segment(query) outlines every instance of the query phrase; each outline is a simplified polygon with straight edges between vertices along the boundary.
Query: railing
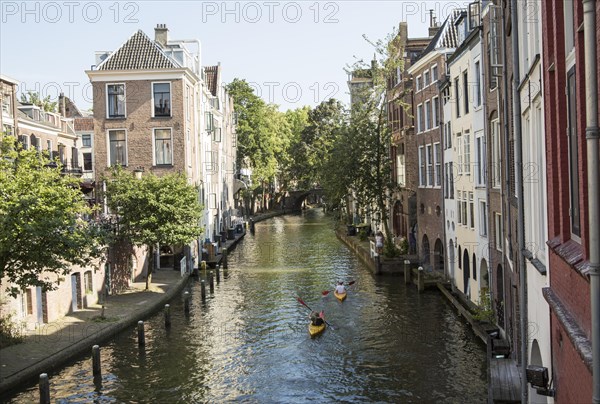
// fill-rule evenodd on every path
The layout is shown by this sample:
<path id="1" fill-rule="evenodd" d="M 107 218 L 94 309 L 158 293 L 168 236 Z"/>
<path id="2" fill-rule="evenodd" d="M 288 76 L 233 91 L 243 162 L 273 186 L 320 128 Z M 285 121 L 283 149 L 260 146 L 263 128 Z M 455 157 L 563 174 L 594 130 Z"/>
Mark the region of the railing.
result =
<path id="1" fill-rule="evenodd" d="M 185 256 L 180 260 L 181 276 L 182 277 L 183 277 L 187 271 L 186 265 L 187 261 L 187 260 Z"/>

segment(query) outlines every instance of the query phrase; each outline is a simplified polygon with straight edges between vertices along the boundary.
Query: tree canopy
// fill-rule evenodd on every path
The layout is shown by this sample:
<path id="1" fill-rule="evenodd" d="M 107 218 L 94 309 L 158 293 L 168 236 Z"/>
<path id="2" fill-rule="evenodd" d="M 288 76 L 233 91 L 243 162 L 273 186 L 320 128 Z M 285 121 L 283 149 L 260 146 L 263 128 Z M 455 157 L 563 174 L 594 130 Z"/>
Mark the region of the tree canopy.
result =
<path id="1" fill-rule="evenodd" d="M 0 167 L 0 282 L 8 281 L 11 285 L 9 291 L 14 296 L 29 287 L 40 287 L 45 291 L 55 289 L 62 276 L 67 275 L 72 269 L 72 265 L 88 266 L 101 254 L 103 242 L 103 232 L 93 222 L 85 220 L 93 211 L 83 198 L 77 178 L 61 174 L 61 167 L 51 163 L 47 155 L 41 154 L 36 150 L 23 150 L 13 136 L 0 135 L 1 150 Z"/>
<path id="2" fill-rule="evenodd" d="M 202 212 L 202 207 L 199 202 L 197 189 L 188 183 L 184 174 L 169 174 L 159 177 L 149 172 L 138 180 L 130 173 L 119 167 L 112 170 L 111 176 L 106 179 L 106 195 L 108 207 L 114 212 L 117 218 L 118 237 L 135 245 L 148 247 L 150 263 L 147 280 L 147 289 L 151 281 L 151 276 L 153 265 L 153 253 L 156 245 L 185 245 L 200 236 L 202 229 L 199 224 Z"/>

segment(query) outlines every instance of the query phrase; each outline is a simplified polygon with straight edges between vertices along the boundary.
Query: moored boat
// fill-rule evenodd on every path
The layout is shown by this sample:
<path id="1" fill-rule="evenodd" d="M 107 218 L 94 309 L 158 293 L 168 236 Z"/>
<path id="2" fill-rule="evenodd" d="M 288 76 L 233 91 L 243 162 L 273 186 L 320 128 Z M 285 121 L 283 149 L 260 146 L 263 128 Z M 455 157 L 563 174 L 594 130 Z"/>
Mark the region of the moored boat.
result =
<path id="1" fill-rule="evenodd" d="M 347 296 L 347 292 L 341 293 L 336 292 L 338 291 L 334 291 L 334 294 L 337 299 L 341 302 L 345 300 Z"/>

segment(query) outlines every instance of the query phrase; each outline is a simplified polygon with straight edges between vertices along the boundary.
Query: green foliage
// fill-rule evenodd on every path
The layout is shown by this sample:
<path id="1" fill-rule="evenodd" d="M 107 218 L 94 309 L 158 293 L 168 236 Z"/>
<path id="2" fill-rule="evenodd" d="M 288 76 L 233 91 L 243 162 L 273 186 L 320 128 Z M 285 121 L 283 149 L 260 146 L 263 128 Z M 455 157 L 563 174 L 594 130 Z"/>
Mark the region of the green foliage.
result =
<path id="1" fill-rule="evenodd" d="M 198 201 L 198 191 L 194 186 L 189 185 L 184 174 L 169 174 L 159 177 L 151 173 L 144 175 L 139 181 L 129 172 L 125 171 L 120 167 L 115 167 L 111 173 L 111 177 L 107 178 L 106 195 L 109 208 L 116 213 L 118 220 L 118 236 L 123 240 L 139 246 L 147 246 L 149 250 L 150 270 L 147 279 L 147 289 L 151 281 L 151 274 L 154 246 L 159 245 L 184 245 L 199 237 L 203 230 L 199 224 L 202 213 L 202 207 Z"/>
<path id="2" fill-rule="evenodd" d="M 483 322 L 492 323 L 494 322 L 494 313 L 492 305 L 491 295 L 488 288 L 481 288 L 479 302 L 478 307 L 473 316 L 475 320 Z"/>
<path id="3" fill-rule="evenodd" d="M 47 112 L 57 112 L 57 101 L 53 102 L 50 100 L 50 96 L 46 96 L 46 97 L 42 99 L 37 92 L 28 91 L 27 94 L 21 94 L 21 102 L 23 103 L 32 104 L 37 106 L 41 108 Z"/>
<path id="4" fill-rule="evenodd" d="M 58 279 L 70 272 L 73 265 L 87 266 L 101 254 L 105 234 L 100 227 L 84 218 L 92 215 L 93 211 L 85 201 L 79 187 L 79 179 L 62 175 L 60 165 L 49 165 L 50 159 L 35 150 L 23 150 L 14 137 L 1 135 L 0 140 L 2 157 L 0 161 L 0 280 L 8 282 L 10 295 L 15 296 L 25 288 L 40 286 L 44 291 L 53 290 Z"/>
<path id="5" fill-rule="evenodd" d="M 7 313 L 6 309 L 2 306 L 6 306 L 6 302 L 0 299 L 0 349 L 22 342 L 24 338 L 21 325 L 15 321 L 13 313 Z"/>

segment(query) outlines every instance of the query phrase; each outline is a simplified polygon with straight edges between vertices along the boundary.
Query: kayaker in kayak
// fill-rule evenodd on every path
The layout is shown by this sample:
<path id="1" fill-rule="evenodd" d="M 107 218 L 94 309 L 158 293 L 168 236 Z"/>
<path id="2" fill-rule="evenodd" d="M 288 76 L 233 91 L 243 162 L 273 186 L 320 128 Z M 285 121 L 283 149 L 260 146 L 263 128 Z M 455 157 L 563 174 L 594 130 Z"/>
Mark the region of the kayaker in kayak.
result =
<path id="1" fill-rule="evenodd" d="M 312 311 L 309 316 L 310 319 L 312 324 L 315 326 L 319 326 L 323 324 L 325 322 L 324 321 L 322 317 L 318 312 L 314 311 Z"/>
<path id="2" fill-rule="evenodd" d="M 342 282 L 338 282 L 337 286 L 335 288 L 335 292 L 339 294 L 343 294 L 346 293 L 346 289 Z"/>

